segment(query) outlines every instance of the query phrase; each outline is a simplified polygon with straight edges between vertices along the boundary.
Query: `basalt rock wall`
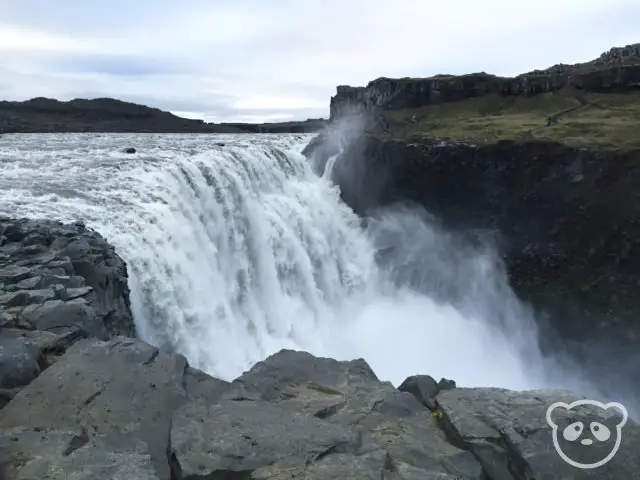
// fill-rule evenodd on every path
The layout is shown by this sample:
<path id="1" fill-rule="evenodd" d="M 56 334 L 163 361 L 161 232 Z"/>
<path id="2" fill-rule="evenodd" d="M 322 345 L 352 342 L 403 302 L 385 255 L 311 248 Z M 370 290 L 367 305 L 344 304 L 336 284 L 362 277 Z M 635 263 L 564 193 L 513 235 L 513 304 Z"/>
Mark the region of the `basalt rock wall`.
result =
<path id="1" fill-rule="evenodd" d="M 500 77 L 482 72 L 466 75 L 439 75 L 428 78 L 379 78 L 369 83 L 366 87 L 338 86 L 336 95 L 330 99 L 330 117 L 332 121 L 347 114 L 379 109 L 386 110 L 413 108 L 434 104 L 457 101 L 487 94 L 497 94 L 507 96 L 531 96 L 570 87 L 585 91 L 621 91 L 640 88 L 640 43 L 624 47 L 611 49 L 592 62 L 574 65 L 558 64 L 544 70 L 537 70 L 512 78 Z"/>
<path id="2" fill-rule="evenodd" d="M 570 314 L 583 320 L 584 315 L 594 315 L 588 329 L 576 330 L 573 321 L 557 324 L 558 329 L 573 337 L 606 335 L 614 325 L 625 325 L 623 318 L 633 321 L 640 306 L 637 299 L 637 274 L 640 270 L 640 191 L 637 187 L 640 182 L 639 152 L 611 152 L 582 150 L 551 142 L 522 142 L 508 141 L 484 145 L 448 142 L 396 140 L 378 135 L 364 135 L 348 143 L 334 164 L 333 175 L 341 190 L 344 201 L 363 216 L 374 214 L 377 208 L 400 202 L 417 204 L 443 221 L 448 228 L 459 231 L 486 230 L 496 232 L 500 252 L 504 257 L 512 285 L 527 297 L 538 299 L 554 297 L 564 305 L 580 304 L 582 309 Z M 630 342 L 637 340 L 638 328 L 624 331 Z"/>

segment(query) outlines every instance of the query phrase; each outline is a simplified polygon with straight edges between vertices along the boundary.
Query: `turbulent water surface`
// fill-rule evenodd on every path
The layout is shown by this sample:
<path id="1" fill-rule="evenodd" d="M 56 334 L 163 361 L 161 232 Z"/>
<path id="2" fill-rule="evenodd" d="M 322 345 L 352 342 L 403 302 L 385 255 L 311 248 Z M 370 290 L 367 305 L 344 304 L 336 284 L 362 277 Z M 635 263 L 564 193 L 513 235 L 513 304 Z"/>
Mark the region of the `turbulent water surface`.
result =
<path id="1" fill-rule="evenodd" d="M 107 237 L 129 265 L 133 309 L 140 337 L 154 344 L 171 346 L 187 356 L 191 364 L 224 379 L 233 379 L 257 361 L 282 348 L 300 349 L 340 359 L 366 358 L 380 378 L 399 384 L 407 375 L 422 373 L 452 378 L 464 386 L 499 386 L 518 389 L 557 386 L 580 389 L 584 384 L 540 356 L 532 314 L 514 298 L 492 250 L 463 246 L 431 223 L 422 213 L 408 210 L 383 212 L 365 225 L 339 199 L 339 191 L 325 178 L 314 175 L 300 152 L 311 137 L 296 135 L 233 136 L 229 135 L 123 135 L 71 134 L 63 135 L 7 135 L 0 138 L 0 214 L 83 221 Z M 136 155 L 123 154 L 123 147 L 137 147 Z"/>

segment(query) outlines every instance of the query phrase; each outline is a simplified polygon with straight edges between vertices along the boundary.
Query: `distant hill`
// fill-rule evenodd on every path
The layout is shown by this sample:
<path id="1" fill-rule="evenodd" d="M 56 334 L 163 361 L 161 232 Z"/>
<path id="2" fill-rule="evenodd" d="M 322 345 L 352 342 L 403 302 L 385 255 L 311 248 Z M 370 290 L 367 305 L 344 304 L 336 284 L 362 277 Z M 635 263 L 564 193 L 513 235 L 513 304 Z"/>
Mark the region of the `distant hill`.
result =
<path id="1" fill-rule="evenodd" d="M 111 98 L 77 99 L 65 102 L 43 97 L 38 97 L 23 102 L 7 101 L 0 101 L 0 133 L 53 133 L 76 132 L 132 133 L 284 133 L 288 132 L 299 133 L 319 131 L 324 125 L 325 121 L 321 119 L 313 119 L 297 122 L 254 124 L 235 123 L 231 124 L 219 123 L 207 123 L 201 120 L 186 119 L 159 109 Z"/>
<path id="2" fill-rule="evenodd" d="M 320 131 L 327 123 L 327 120 L 323 119 L 308 119 L 304 121 L 295 121 L 275 123 L 252 124 L 244 123 L 222 123 L 216 125 L 230 128 L 235 128 L 244 130 L 253 133 L 311 133 Z"/>

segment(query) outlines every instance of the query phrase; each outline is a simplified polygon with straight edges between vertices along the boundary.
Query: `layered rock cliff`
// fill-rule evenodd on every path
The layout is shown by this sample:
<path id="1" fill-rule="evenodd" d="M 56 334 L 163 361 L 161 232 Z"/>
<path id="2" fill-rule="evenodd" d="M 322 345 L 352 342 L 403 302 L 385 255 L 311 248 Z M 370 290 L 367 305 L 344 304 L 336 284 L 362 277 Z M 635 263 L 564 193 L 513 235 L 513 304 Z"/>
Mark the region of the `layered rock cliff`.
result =
<path id="1" fill-rule="evenodd" d="M 552 92 L 570 87 L 583 91 L 621 91 L 640 88 L 640 43 L 623 47 L 614 48 L 590 62 L 574 65 L 558 64 L 544 70 L 536 70 L 512 78 L 500 77 L 482 72 L 462 76 L 446 75 L 438 75 L 427 78 L 403 78 L 399 79 L 381 78 L 374 80 L 364 87 L 338 86 L 336 95 L 330 100 L 330 118 L 334 120 L 347 114 L 379 109 L 386 110 L 403 109 L 463 100 L 488 94 L 498 94 L 504 96 L 531 96 L 542 93 Z"/>
<path id="2" fill-rule="evenodd" d="M 135 336 L 135 329 L 130 306 L 127 268 L 124 262 L 100 235 L 81 224 L 68 225 L 46 220 L 13 219 L 0 217 L 0 406 L 8 402 L 21 388 L 32 380 L 71 344 L 81 338 L 94 337 L 105 340 L 118 335 Z"/>
<path id="3" fill-rule="evenodd" d="M 334 165 L 333 178 L 341 187 L 343 199 L 363 216 L 374 214 L 377 207 L 403 202 L 412 202 L 422 206 L 442 220 L 449 228 L 459 231 L 484 229 L 499 234 L 499 248 L 506 261 L 512 285 L 526 296 L 538 300 L 557 298 L 566 307 L 579 304 L 590 312 L 589 330 L 576 329 L 575 321 L 587 322 L 581 310 L 563 313 L 564 320 L 556 326 L 568 336 L 606 336 L 616 322 L 635 321 L 640 308 L 636 293 L 640 268 L 640 189 L 640 151 L 620 152 L 579 150 L 552 142 L 527 142 L 507 141 L 481 145 L 421 141 L 415 142 L 368 135 L 348 144 Z M 623 329 L 630 340 L 639 340 L 640 330 Z"/>

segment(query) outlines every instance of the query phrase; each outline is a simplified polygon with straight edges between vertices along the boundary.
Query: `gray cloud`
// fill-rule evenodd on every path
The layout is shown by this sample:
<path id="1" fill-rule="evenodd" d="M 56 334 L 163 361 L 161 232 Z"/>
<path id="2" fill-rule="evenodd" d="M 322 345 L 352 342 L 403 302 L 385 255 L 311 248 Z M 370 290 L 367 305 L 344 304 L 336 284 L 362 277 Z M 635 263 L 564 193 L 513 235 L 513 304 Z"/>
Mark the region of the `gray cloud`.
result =
<path id="1" fill-rule="evenodd" d="M 378 0 L 280 0 L 274 3 L 255 0 L 185 0 L 181 3 L 167 0 L 114 0 L 108 3 L 71 0 L 54 3 L 47 0 L 25 0 L 5 3 L 0 21 L 0 94 L 9 99 L 49 96 L 64 99 L 77 97 L 112 96 L 216 121 L 306 118 L 327 115 L 329 99 L 338 84 L 362 85 L 379 76 L 427 76 L 439 73 L 466 73 L 480 70 L 498 74 L 513 74 L 554 64 L 589 60 L 608 48 L 638 41 L 636 19 L 640 17 L 640 4 L 635 0 L 563 0 L 541 0 L 530 4 L 510 0 L 442 2 L 435 4 L 421 0 L 404 0 L 391 4 Z"/>

